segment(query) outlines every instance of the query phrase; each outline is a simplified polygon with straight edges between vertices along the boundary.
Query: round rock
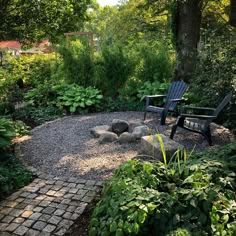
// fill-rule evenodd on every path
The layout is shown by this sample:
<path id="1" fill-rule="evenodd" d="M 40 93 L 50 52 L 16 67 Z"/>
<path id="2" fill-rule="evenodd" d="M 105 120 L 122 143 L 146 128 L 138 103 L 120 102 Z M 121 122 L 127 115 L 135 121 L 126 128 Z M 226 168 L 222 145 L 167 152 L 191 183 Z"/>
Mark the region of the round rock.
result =
<path id="1" fill-rule="evenodd" d="M 95 126 L 95 127 L 90 129 L 90 133 L 96 138 L 100 137 L 102 134 L 108 131 L 111 131 L 111 127 L 108 125 L 103 125 L 99 126 Z"/>
<path id="2" fill-rule="evenodd" d="M 145 126 L 141 126 L 135 127 L 132 134 L 137 138 L 135 139 L 140 139 L 141 137 L 146 136 L 150 134 L 150 130 L 148 126 L 144 125 Z"/>
<path id="3" fill-rule="evenodd" d="M 125 132 L 121 134 L 118 139 L 119 143 L 127 143 L 134 142 L 136 141 L 136 137 L 132 134 L 127 132 Z"/>
<path id="4" fill-rule="evenodd" d="M 99 143 L 104 143 L 117 141 L 118 139 L 118 135 L 112 132 L 107 131 L 100 135 L 98 142 L 99 140 Z"/>
<path id="5" fill-rule="evenodd" d="M 117 134 L 119 135 L 120 134 L 124 132 L 128 131 L 129 127 L 129 123 L 127 121 L 118 119 L 114 119 L 112 122 L 112 131 Z"/>

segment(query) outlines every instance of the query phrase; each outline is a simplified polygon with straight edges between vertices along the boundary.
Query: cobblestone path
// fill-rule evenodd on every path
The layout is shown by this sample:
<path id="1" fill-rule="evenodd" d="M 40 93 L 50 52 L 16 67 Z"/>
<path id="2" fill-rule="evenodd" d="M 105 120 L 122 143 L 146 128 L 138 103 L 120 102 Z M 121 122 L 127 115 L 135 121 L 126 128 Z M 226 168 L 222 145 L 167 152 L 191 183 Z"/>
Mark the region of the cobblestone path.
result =
<path id="1" fill-rule="evenodd" d="M 87 180 L 74 178 L 64 179 L 52 178 L 42 174 L 30 184 L 19 190 L 4 200 L 0 202 L 0 236 L 49 236 L 53 235 L 58 236 L 62 236 L 69 231 L 71 227 L 74 223 L 84 211 L 88 203 L 90 203 L 101 189 L 103 183 L 100 181 Z"/>

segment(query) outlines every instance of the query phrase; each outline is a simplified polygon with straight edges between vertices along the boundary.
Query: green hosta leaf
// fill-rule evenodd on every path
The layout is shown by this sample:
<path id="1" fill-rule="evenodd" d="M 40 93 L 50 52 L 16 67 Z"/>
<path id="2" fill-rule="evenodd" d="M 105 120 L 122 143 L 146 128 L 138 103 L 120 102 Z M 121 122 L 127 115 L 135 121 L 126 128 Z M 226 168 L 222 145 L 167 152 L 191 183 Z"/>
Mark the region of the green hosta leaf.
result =
<path id="1" fill-rule="evenodd" d="M 229 215 L 227 214 L 226 214 L 222 216 L 223 223 L 228 223 L 229 219 Z"/>
<path id="2" fill-rule="evenodd" d="M 142 205 L 139 206 L 139 208 L 148 213 L 148 207 L 147 206 L 142 204 Z"/>
<path id="3" fill-rule="evenodd" d="M 132 232 L 132 225 L 126 221 L 124 225 L 124 231 L 129 234 Z"/>
<path id="4" fill-rule="evenodd" d="M 102 99 L 103 97 L 103 95 L 97 95 L 96 98 L 98 99 Z"/>
<path id="5" fill-rule="evenodd" d="M 90 100 L 86 100 L 88 101 L 85 101 L 85 104 L 88 106 L 90 106 L 94 104 L 94 102 Z"/>
<path id="6" fill-rule="evenodd" d="M 80 102 L 79 104 L 78 102 L 78 106 L 82 107 L 83 109 L 85 107 L 85 103 L 84 102 Z"/>
<path id="7" fill-rule="evenodd" d="M 116 231 L 117 227 L 117 224 L 114 220 L 110 225 L 110 231 L 111 233 Z"/>
<path id="8" fill-rule="evenodd" d="M 76 107 L 75 106 L 71 106 L 69 110 L 70 110 L 71 113 L 74 113 L 76 111 Z"/>
<path id="9" fill-rule="evenodd" d="M 66 106 L 70 106 L 74 103 L 71 101 L 67 101 L 63 104 Z"/>
<path id="10" fill-rule="evenodd" d="M 145 212 L 141 210 L 139 211 L 138 212 L 138 221 L 141 225 L 142 224 L 145 222 L 147 216 L 146 212 Z"/>
<path id="11" fill-rule="evenodd" d="M 140 227 L 138 223 L 134 223 L 133 225 L 133 229 L 134 233 L 137 233 L 135 234 L 139 233 L 139 231 Z"/>
<path id="12" fill-rule="evenodd" d="M 148 211 L 154 211 L 152 210 L 156 209 L 157 205 L 156 205 L 153 203 L 148 203 L 147 205 Z"/>
<path id="13" fill-rule="evenodd" d="M 124 236 L 124 234 L 122 230 L 123 229 L 118 228 L 116 232 L 115 236 Z"/>

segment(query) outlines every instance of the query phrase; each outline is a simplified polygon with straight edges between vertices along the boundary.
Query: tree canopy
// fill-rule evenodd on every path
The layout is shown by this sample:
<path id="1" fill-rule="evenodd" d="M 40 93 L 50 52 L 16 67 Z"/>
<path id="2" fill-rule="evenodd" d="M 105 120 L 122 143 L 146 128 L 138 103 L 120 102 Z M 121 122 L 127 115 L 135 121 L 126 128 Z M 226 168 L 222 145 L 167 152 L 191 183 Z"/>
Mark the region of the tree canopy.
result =
<path id="1" fill-rule="evenodd" d="M 56 36 L 67 31 L 74 31 L 80 28 L 82 23 L 86 18 L 86 11 L 90 4 L 92 0 L 82 0 L 78 1 L 74 0 L 49 0 L 0 0 L 0 40 L 12 39 L 16 39 L 22 41 L 31 40 L 38 40 L 46 37 L 54 40 Z"/>

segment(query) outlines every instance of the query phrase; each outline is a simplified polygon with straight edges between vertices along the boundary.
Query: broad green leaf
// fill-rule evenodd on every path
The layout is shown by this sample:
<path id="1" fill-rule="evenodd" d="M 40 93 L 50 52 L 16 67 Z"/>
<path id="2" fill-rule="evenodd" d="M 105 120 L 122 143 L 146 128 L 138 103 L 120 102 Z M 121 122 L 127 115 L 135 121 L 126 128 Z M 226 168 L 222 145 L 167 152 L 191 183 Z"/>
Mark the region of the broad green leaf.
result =
<path id="1" fill-rule="evenodd" d="M 123 229 L 118 228 L 116 231 L 116 232 L 115 236 L 124 236 L 124 234 L 122 230 Z"/>
<path id="2" fill-rule="evenodd" d="M 70 110 L 71 113 L 74 113 L 76 111 L 76 107 L 72 106 L 71 106 L 69 110 Z"/>
<path id="3" fill-rule="evenodd" d="M 114 220 L 110 225 L 110 231 L 111 233 L 116 231 L 117 227 L 117 224 Z"/>

